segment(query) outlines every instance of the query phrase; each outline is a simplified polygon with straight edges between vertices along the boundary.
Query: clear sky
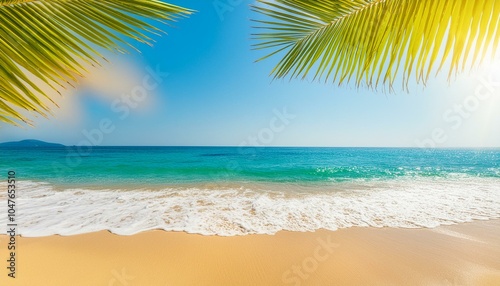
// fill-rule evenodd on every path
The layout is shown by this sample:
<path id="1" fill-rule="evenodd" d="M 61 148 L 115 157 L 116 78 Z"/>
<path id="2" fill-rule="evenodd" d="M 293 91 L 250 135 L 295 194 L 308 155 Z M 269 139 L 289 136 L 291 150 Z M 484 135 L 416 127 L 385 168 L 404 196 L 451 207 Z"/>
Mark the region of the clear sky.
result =
<path id="1" fill-rule="evenodd" d="M 238 1 L 214 1 L 176 0 L 171 2 L 195 9 L 197 13 L 176 23 L 173 27 L 161 26 L 169 35 L 155 36 L 154 48 L 137 44 L 141 54 L 131 50 L 130 54 L 109 56 L 112 63 L 92 73 L 76 90 L 69 91 L 59 102 L 61 106 L 50 119 L 36 118 L 34 128 L 27 127 L 23 129 L 3 125 L 0 129 L 0 141 L 36 139 L 72 145 L 84 144 L 86 140 L 101 145 L 220 145 L 301 146 L 399 146 L 416 147 L 422 144 L 439 147 L 500 147 L 500 61 L 487 65 L 479 72 L 462 75 L 448 83 L 443 75 L 430 80 L 427 87 L 412 85 L 409 92 L 400 92 L 396 85 L 396 93 L 376 92 L 362 88 L 296 80 L 272 80 L 269 74 L 277 58 L 254 63 L 264 53 L 251 50 L 251 18 L 255 17 L 249 8 L 250 1 L 242 1 L 221 14 L 214 5 L 218 3 L 237 3 Z M 151 70 L 158 70 L 156 77 L 152 76 Z"/>

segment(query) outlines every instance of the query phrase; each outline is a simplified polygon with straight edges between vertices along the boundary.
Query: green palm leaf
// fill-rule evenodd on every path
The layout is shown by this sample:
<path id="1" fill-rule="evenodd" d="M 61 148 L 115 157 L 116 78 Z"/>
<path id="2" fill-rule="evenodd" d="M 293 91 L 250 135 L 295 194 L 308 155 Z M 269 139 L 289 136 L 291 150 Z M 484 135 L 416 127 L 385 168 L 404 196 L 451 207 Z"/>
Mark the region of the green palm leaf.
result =
<path id="1" fill-rule="evenodd" d="M 30 124 L 23 110 L 46 116 L 50 111 L 43 98 L 53 102 L 50 94 L 43 91 L 33 82 L 36 78 L 51 87 L 56 91 L 62 88 L 64 83 L 75 81 L 86 72 L 85 65 L 98 65 L 97 59 L 103 58 L 97 48 L 125 53 L 122 44 L 134 48 L 128 41 L 132 39 L 149 45 L 152 40 L 147 34 L 158 34 L 159 30 L 146 22 L 145 18 L 154 19 L 160 22 L 174 21 L 178 18 L 190 14 L 190 10 L 156 0 L 16 0 L 12 1 L 0 0 L 0 121 L 17 125 L 21 121 Z"/>
<path id="2" fill-rule="evenodd" d="M 392 88 L 397 79 L 403 83 L 403 88 L 407 88 L 410 77 L 414 76 L 417 82 L 425 84 L 431 74 L 440 71 L 445 65 L 449 66 L 448 79 L 465 69 L 473 69 L 486 59 L 495 55 L 500 37 L 500 1 L 496 0 L 307 0 L 258 0 L 259 4 L 252 9 L 265 17 L 257 20 L 259 32 L 254 37 L 260 41 L 255 45 L 255 49 L 270 49 L 271 52 L 259 60 L 278 54 L 284 54 L 271 73 L 276 79 L 288 76 L 305 78 L 310 73 L 314 73 L 314 79 L 344 83 L 352 81 L 358 86 L 364 85 L 375 88 L 379 86 Z"/>

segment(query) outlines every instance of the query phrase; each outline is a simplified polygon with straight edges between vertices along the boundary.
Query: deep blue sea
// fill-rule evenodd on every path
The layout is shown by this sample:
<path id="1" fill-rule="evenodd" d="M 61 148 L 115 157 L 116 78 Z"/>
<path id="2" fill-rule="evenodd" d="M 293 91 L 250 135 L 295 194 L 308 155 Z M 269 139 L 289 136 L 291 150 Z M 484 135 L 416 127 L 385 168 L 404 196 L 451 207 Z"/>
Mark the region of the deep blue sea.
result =
<path id="1" fill-rule="evenodd" d="M 0 148 L 0 170 L 5 178 L 0 184 L 5 190 L 7 171 L 15 170 L 19 192 L 18 205 L 22 220 L 21 233 L 28 236 L 50 235 L 56 233 L 66 235 L 106 229 L 119 234 L 131 234 L 149 229 L 160 229 L 198 233 L 209 235 L 240 235 L 256 233 L 272 234 L 280 230 L 309 231 L 321 228 L 334 229 L 355 226 L 390 227 L 431 227 L 480 219 L 500 218 L 500 149 L 437 149 L 371 148 L 249 148 L 227 147 L 166 147 L 18 148 Z M 5 191 L 0 198 L 5 199 Z"/>

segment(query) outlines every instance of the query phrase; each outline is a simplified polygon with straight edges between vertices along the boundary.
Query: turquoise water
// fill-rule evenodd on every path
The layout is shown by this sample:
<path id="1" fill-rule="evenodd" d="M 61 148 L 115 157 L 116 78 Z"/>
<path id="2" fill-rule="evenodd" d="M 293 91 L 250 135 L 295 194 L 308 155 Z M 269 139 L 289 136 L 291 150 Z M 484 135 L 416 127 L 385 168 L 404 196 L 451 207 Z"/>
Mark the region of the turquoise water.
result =
<path id="1" fill-rule="evenodd" d="M 18 220 L 20 232 L 23 236 L 68 235 L 105 230 L 124 236 L 151 229 L 182 231 L 207 235 L 222 235 L 273 234 L 281 230 L 298 231 L 313 231 L 322 228 L 332 230 L 351 227 L 379 227 L 418 228 L 500 218 L 500 149 L 441 149 L 437 150 L 382 148 L 256 148 L 216 147 L 94 147 L 84 154 L 73 148 L 0 148 L 0 171 L 6 179 L 8 170 L 16 171 Z M 6 213 L 6 202 L 0 202 L 0 212 Z M 6 225 L 6 216 L 0 216 L 0 225 Z M 7 188 L 5 180 L 0 181 L 0 190 Z M 6 200 L 5 192 L 0 192 L 0 200 Z"/>
<path id="2" fill-rule="evenodd" d="M 148 185 L 165 185 L 207 182 L 268 182 L 291 183 L 330 183 L 357 180 L 384 180 L 402 177 L 438 177 L 463 176 L 500 178 L 500 149 L 457 149 L 443 150 L 375 148 L 247 148 L 225 147 L 94 147 L 90 150 L 80 150 L 69 148 L 52 148 L 38 149 L 16 148 L 2 148 L 0 152 L 0 170 L 14 169 L 23 179 L 67 185 Z"/>

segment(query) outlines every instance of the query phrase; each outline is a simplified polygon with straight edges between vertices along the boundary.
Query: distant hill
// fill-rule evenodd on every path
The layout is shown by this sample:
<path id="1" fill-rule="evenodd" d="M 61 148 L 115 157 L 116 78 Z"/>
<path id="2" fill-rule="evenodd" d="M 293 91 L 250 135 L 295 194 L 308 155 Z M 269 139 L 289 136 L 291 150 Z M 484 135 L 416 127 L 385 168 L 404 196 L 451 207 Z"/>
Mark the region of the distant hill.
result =
<path id="1" fill-rule="evenodd" d="M 65 147 L 64 145 L 55 143 L 50 143 L 42 141 L 36 140 L 23 140 L 21 141 L 0 143 L 0 147 Z"/>

